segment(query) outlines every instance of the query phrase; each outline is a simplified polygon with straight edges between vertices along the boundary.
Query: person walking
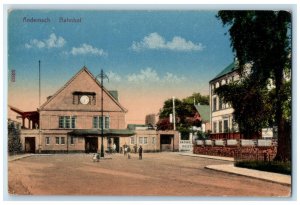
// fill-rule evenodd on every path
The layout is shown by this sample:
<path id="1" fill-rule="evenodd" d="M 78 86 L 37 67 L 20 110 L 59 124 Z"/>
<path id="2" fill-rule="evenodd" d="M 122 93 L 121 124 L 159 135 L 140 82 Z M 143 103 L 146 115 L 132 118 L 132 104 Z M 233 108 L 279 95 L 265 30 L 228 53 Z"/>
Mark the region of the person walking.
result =
<path id="1" fill-rule="evenodd" d="M 143 149 L 141 145 L 140 146 L 138 150 L 139 154 L 139 159 L 141 160 L 142 159 L 142 155 Z"/>

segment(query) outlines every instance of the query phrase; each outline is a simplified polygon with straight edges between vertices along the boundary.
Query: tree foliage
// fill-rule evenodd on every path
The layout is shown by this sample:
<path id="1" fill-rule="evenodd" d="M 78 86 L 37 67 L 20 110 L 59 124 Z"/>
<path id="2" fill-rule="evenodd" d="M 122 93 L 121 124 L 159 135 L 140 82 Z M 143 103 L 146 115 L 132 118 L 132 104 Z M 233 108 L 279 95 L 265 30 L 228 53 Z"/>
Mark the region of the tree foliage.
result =
<path id="1" fill-rule="evenodd" d="M 270 97 L 270 93 L 266 87 L 261 87 L 261 85 L 256 83 L 251 81 L 253 80 L 248 78 L 238 82 L 233 82 L 227 85 L 223 85 L 215 90 L 216 94 L 223 99 L 223 102 L 231 104 L 234 109 L 234 113 L 235 121 L 239 126 L 239 130 L 245 138 L 252 138 L 258 134 L 262 127 L 268 127 L 273 125 L 273 121 L 272 100 Z"/>
<path id="2" fill-rule="evenodd" d="M 20 130 L 16 125 L 15 123 L 9 123 L 8 126 L 8 150 L 10 154 L 16 154 L 21 152 L 22 150 L 22 148 L 20 140 Z"/>
<path id="3" fill-rule="evenodd" d="M 219 11 L 217 17 L 222 21 L 223 25 L 230 26 L 229 31 L 231 39 L 231 44 L 238 60 L 240 69 L 243 70 L 245 65 L 250 62 L 251 66 L 251 72 L 249 76 L 252 79 L 257 81 L 262 87 L 267 86 L 269 79 L 272 79 L 275 85 L 273 103 L 275 118 L 275 122 L 278 128 L 278 146 L 276 160 L 290 160 L 290 128 L 288 125 L 291 123 L 286 123 L 284 111 L 289 106 L 289 102 L 291 91 L 286 89 L 284 72 L 290 72 L 291 68 L 291 13 L 284 11 Z"/>
<path id="4" fill-rule="evenodd" d="M 194 105 L 194 101 L 197 103 L 206 104 L 208 105 L 209 100 L 209 96 L 203 96 L 199 93 L 193 93 L 193 95 L 185 98 L 181 100 L 179 99 L 175 99 L 175 109 L 176 123 L 176 127 L 180 130 L 184 132 L 192 126 L 201 126 L 201 122 L 197 120 L 194 119 L 194 117 L 197 112 L 197 111 Z M 173 99 L 169 99 L 164 102 L 163 108 L 160 109 L 159 116 L 159 120 L 157 124 L 157 129 L 162 130 L 174 129 L 173 128 L 173 124 L 169 122 L 169 117 L 173 112 Z"/>

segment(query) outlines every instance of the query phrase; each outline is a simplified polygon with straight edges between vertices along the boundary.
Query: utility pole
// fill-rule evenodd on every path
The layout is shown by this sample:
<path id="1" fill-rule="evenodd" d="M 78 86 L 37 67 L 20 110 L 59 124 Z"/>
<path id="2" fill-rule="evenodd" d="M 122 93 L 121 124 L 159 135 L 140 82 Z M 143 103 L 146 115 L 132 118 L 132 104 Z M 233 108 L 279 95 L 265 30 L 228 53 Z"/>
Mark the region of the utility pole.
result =
<path id="1" fill-rule="evenodd" d="M 39 153 L 41 153 L 41 114 L 40 110 L 41 102 L 41 73 L 40 66 L 41 68 L 40 64 L 41 66 L 41 62 L 39 59 L 39 126 L 38 124 L 39 130 Z"/>
<path id="2" fill-rule="evenodd" d="M 173 125 L 175 131 L 176 129 L 176 124 L 175 120 L 176 122 L 175 111 L 175 98 L 173 95 L 172 99 L 173 97 Z"/>
<path id="3" fill-rule="evenodd" d="M 105 74 L 104 73 L 102 69 L 101 68 L 101 73 L 97 76 L 96 77 L 96 78 L 99 77 L 101 78 L 101 144 L 100 157 L 104 157 L 104 151 L 103 140 L 104 136 L 104 132 L 103 128 L 104 129 L 103 125 L 105 121 L 105 119 L 103 119 L 103 88 L 104 90 L 103 83 L 103 79 L 106 78 L 109 80 L 107 75 Z"/>

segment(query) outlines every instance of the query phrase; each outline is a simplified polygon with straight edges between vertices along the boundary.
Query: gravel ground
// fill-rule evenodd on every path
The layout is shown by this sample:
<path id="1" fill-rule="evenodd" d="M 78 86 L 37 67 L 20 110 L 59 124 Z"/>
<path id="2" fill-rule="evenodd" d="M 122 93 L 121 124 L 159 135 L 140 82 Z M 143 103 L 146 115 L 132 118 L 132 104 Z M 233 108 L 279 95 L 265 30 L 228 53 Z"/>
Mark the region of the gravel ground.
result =
<path id="1" fill-rule="evenodd" d="M 131 160 L 120 154 L 114 154 L 109 156 L 111 159 L 100 160 L 100 162 L 93 162 L 92 158 L 92 154 L 74 154 L 36 155 L 14 161 L 8 162 L 8 186 L 9 194 L 18 195 L 84 195 L 107 196 L 240 196 L 249 196 L 253 197 L 264 196 L 270 197 L 272 196 L 289 197 L 291 193 L 291 187 L 274 183 L 210 170 L 203 168 L 207 165 L 222 164 L 228 164 L 233 163 L 218 160 L 181 156 L 176 153 L 164 153 L 144 153 L 143 160 L 139 160 L 137 154 L 131 154 Z"/>

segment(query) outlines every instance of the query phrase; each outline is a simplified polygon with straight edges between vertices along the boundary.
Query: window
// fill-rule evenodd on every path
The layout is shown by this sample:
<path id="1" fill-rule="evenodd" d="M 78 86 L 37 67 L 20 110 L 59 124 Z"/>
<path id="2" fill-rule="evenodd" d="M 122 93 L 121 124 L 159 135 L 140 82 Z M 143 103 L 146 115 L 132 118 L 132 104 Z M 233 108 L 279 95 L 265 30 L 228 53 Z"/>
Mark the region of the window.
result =
<path id="1" fill-rule="evenodd" d="M 144 144 L 147 144 L 148 142 L 148 137 L 144 137 Z"/>
<path id="2" fill-rule="evenodd" d="M 66 129 L 72 128 L 76 128 L 76 116 L 59 116 L 59 128 L 68 128 Z"/>
<path id="3" fill-rule="evenodd" d="M 139 137 L 139 144 L 143 144 L 143 137 Z"/>
<path id="4" fill-rule="evenodd" d="M 59 118 L 59 128 L 64 128 L 64 118 L 65 117 L 61 116 Z"/>
<path id="5" fill-rule="evenodd" d="M 70 128 L 70 116 L 65 116 L 65 128 Z"/>
<path id="6" fill-rule="evenodd" d="M 217 133 L 217 122 L 213 122 L 213 133 Z"/>
<path id="7" fill-rule="evenodd" d="M 71 128 L 75 128 L 76 126 L 76 117 L 74 115 L 71 119 Z"/>
<path id="8" fill-rule="evenodd" d="M 94 116 L 93 119 L 93 128 L 98 128 L 98 117 Z"/>
<path id="9" fill-rule="evenodd" d="M 156 137 L 152 137 L 152 144 L 156 144 Z"/>
<path id="10" fill-rule="evenodd" d="M 222 133 L 222 121 L 219 121 L 219 133 Z"/>
<path id="11" fill-rule="evenodd" d="M 61 143 L 60 144 L 64 145 L 65 143 L 65 137 L 61 137 L 60 140 L 61 138 Z"/>
<path id="12" fill-rule="evenodd" d="M 229 128 L 228 123 L 229 122 L 227 118 L 225 121 L 224 119 L 224 133 L 228 133 L 229 132 Z"/>
<path id="13" fill-rule="evenodd" d="M 134 136 L 130 138 L 131 144 L 135 144 L 135 137 Z"/>
<path id="14" fill-rule="evenodd" d="M 109 122 L 110 124 L 109 120 L 109 117 L 107 116 L 105 116 L 105 129 L 109 129 L 110 125 Z"/>
<path id="15" fill-rule="evenodd" d="M 50 144 L 50 137 L 46 137 L 45 140 L 45 144 L 48 145 Z"/>
<path id="16" fill-rule="evenodd" d="M 216 97 L 214 97 L 213 100 L 213 110 L 211 111 L 216 111 L 217 103 Z"/>
<path id="17" fill-rule="evenodd" d="M 56 144 L 60 144 L 60 138 L 58 137 L 56 137 Z"/>
<path id="18" fill-rule="evenodd" d="M 101 116 L 94 116 L 93 119 L 93 128 L 97 128 L 100 129 L 102 128 L 102 124 L 104 129 L 109 129 L 110 127 L 110 117 L 108 116 L 103 116 L 104 120 L 104 122 L 101 117 Z"/>
<path id="19" fill-rule="evenodd" d="M 75 141 L 73 136 L 71 136 L 70 139 L 70 144 L 72 144 L 73 145 Z"/>
<path id="20" fill-rule="evenodd" d="M 58 144 L 64 145 L 66 143 L 65 138 L 66 137 L 55 137 L 55 139 L 56 145 L 60 145 Z M 71 140 L 71 142 L 72 142 L 72 141 Z"/>
<path id="21" fill-rule="evenodd" d="M 222 99 L 223 98 L 219 97 L 219 110 L 223 109 L 222 108 L 222 103 L 223 105 L 222 100 Z"/>

